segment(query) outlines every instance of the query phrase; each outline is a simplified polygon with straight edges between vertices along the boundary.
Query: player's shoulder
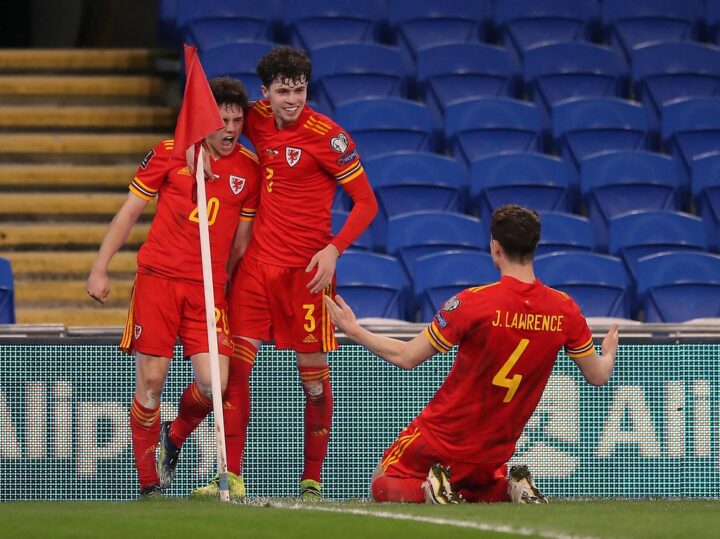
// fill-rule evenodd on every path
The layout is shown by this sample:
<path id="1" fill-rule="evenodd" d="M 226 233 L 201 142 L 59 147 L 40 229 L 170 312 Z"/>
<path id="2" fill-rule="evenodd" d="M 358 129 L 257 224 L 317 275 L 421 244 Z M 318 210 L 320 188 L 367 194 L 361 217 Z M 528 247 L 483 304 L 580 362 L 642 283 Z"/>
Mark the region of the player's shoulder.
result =
<path id="1" fill-rule="evenodd" d="M 263 99 L 253 102 L 248 109 L 248 116 L 256 116 L 261 119 L 273 119 L 273 113 L 268 100 Z"/>
<path id="2" fill-rule="evenodd" d="M 501 281 L 494 281 L 496 282 L 489 283 L 468 288 L 462 291 L 463 295 L 469 298 L 484 298 L 489 295 L 494 294 L 500 289 Z"/>
<path id="3" fill-rule="evenodd" d="M 149 166 L 151 162 L 160 160 L 161 162 L 166 163 L 172 156 L 174 148 L 174 139 L 166 139 L 160 141 L 148 151 L 140 163 L 140 168 L 144 170 Z"/>
<path id="4" fill-rule="evenodd" d="M 489 296 L 499 289 L 500 281 L 467 288 L 459 292 L 446 301 L 442 308 L 443 311 L 453 311 L 462 305 L 466 306 L 472 306 L 476 304 L 485 304 Z"/>
<path id="5" fill-rule="evenodd" d="M 336 137 L 341 133 L 347 138 L 348 136 L 338 124 L 331 118 L 319 112 L 318 112 L 306 105 L 308 113 L 302 120 L 302 127 L 309 131 L 311 133 L 322 138 L 331 138 Z"/>
<path id="6" fill-rule="evenodd" d="M 548 286 L 543 284 L 546 291 L 548 300 L 555 303 L 558 307 L 568 309 L 578 309 L 577 305 L 573 297 L 565 292 Z"/>
<path id="7" fill-rule="evenodd" d="M 238 143 L 235 150 L 234 155 L 238 158 L 242 160 L 251 160 L 255 165 L 259 164 L 259 159 L 256 153 L 255 153 L 246 147 L 239 143 Z"/>

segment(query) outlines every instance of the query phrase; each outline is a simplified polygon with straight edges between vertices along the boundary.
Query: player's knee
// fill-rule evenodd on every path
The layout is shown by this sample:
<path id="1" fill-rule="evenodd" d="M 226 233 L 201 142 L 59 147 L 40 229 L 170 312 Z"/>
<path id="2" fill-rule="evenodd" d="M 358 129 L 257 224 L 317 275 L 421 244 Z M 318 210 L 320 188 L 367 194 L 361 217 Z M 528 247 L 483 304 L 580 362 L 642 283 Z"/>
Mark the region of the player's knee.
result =
<path id="1" fill-rule="evenodd" d="M 209 381 L 201 380 L 196 379 L 196 384 L 201 394 L 208 399 L 212 399 L 212 386 Z M 224 392 L 224 387 L 223 390 Z"/>
<path id="2" fill-rule="evenodd" d="M 319 400 L 323 398 L 324 390 L 324 386 L 322 381 L 313 380 L 315 381 L 303 381 L 302 384 L 306 394 L 310 400 Z"/>

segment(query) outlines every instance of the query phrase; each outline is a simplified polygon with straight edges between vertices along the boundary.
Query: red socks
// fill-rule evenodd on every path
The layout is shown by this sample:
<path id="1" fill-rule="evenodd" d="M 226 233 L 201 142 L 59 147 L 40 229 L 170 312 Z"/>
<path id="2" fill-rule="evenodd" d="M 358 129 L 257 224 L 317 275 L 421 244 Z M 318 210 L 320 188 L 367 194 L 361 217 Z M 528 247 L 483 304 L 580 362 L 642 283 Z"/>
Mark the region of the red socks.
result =
<path id="1" fill-rule="evenodd" d="M 176 447 L 180 447 L 183 443 L 206 417 L 212 409 L 212 399 L 203 394 L 194 380 L 193 382 L 186 387 L 181 397 L 177 416 L 170 426 L 169 437 Z"/>
<path id="2" fill-rule="evenodd" d="M 398 478 L 385 475 L 380 475 L 371 483 L 371 488 L 373 499 L 379 502 L 398 502 L 421 503 L 425 501 L 424 493 L 422 486 L 424 480 L 413 478 Z"/>
<path id="3" fill-rule="evenodd" d="M 322 465 L 326 457 L 332 420 L 333 404 L 332 388 L 330 382 L 330 370 L 328 365 L 320 367 L 298 367 L 301 381 L 306 398 L 305 413 L 305 467 L 301 480 L 310 479 L 320 482 Z"/>
<path id="4" fill-rule="evenodd" d="M 155 452 L 159 437 L 160 427 L 160 408 L 151 409 L 142 406 L 135 396 L 130 412 L 130 422 L 135 462 L 138 473 L 141 490 L 147 486 L 159 484 L 159 480 L 157 474 Z"/>
<path id="5" fill-rule="evenodd" d="M 229 361 L 229 375 L 224 400 L 224 421 L 228 470 L 239 476 L 242 472 L 243 456 L 250 416 L 251 401 L 250 397 L 249 380 L 257 352 L 257 348 L 245 339 L 233 338 L 233 353 Z"/>

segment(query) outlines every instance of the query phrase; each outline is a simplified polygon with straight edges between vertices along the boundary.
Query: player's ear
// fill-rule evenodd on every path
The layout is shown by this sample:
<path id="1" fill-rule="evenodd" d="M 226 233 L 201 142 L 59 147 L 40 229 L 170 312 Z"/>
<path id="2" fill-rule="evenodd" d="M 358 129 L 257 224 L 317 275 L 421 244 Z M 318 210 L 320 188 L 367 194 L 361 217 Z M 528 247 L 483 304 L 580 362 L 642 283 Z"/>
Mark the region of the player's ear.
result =
<path id="1" fill-rule="evenodd" d="M 261 85 L 261 92 L 263 97 L 266 98 L 268 97 L 269 90 L 268 89 L 265 85 Z"/>

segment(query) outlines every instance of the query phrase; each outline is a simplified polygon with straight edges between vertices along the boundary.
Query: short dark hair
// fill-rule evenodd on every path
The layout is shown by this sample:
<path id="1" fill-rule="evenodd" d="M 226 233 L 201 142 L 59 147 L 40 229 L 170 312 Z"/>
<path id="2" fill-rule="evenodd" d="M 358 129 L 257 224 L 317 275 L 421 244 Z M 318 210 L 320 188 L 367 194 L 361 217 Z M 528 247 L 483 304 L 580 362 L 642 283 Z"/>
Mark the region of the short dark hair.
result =
<path id="1" fill-rule="evenodd" d="M 235 105 L 243 109 L 247 109 L 249 102 L 248 94 L 245 87 L 241 81 L 227 76 L 213 78 L 209 82 L 210 87 L 217 104 L 220 106 L 224 104 Z"/>
<path id="2" fill-rule="evenodd" d="M 263 85 L 267 88 L 274 82 L 296 84 L 300 82 L 309 83 L 312 77 L 312 64 L 309 58 L 303 51 L 289 47 L 284 46 L 273 49 L 260 60 L 257 66 L 256 71 Z"/>
<path id="3" fill-rule="evenodd" d="M 492 215 L 490 231 L 493 239 L 499 242 L 509 259 L 515 262 L 525 262 L 532 259 L 540 237 L 541 225 L 538 213 L 534 210 L 513 204 L 509 204 L 496 208 Z"/>

